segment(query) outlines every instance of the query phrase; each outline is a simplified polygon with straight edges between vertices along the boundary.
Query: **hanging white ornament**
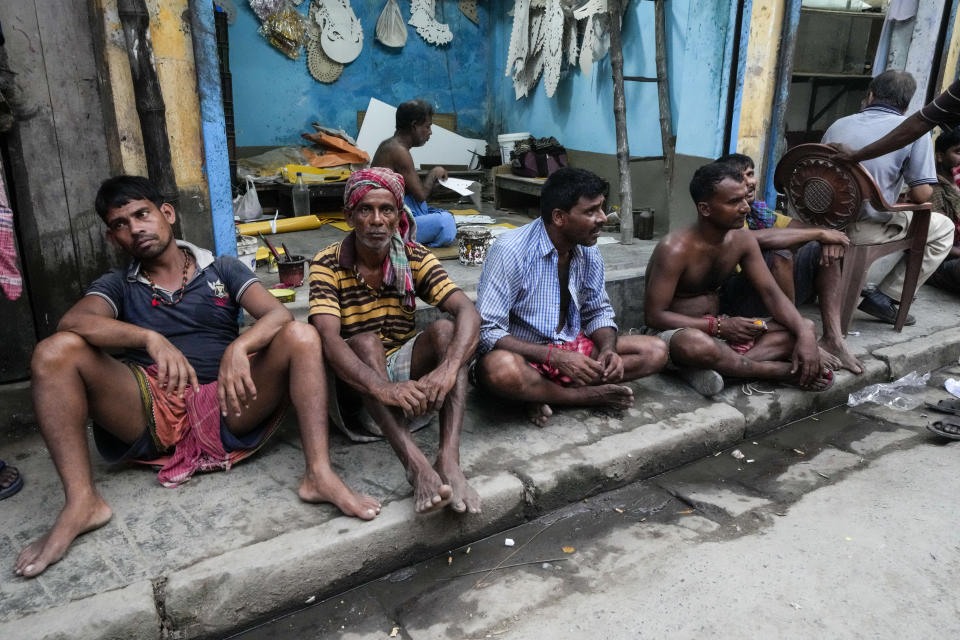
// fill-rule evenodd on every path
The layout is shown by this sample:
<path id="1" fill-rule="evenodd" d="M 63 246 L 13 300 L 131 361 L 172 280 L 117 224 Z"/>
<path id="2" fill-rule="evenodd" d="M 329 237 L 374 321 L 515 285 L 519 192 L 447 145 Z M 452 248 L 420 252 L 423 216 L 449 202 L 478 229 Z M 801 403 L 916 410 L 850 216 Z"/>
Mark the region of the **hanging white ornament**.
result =
<path id="1" fill-rule="evenodd" d="M 418 34 L 427 42 L 438 46 L 448 44 L 453 38 L 452 32 L 447 24 L 439 23 L 435 16 L 435 0 L 411 0 L 411 18 L 407 23 L 416 28 Z"/>
<path id="2" fill-rule="evenodd" d="M 522 69 L 529 49 L 529 0 L 516 0 L 513 11 L 514 19 L 508 51 L 507 64 L 505 71 L 506 76 L 514 75 Z"/>
<path id="3" fill-rule="evenodd" d="M 347 64 L 357 58 L 362 50 L 363 36 L 361 25 L 347 0 L 319 0 L 316 19 L 321 28 L 321 34 L 320 41 L 325 53 L 334 61 L 343 64 Z"/>
<path id="4" fill-rule="evenodd" d="M 544 46 L 543 56 L 544 60 L 544 82 L 545 92 L 548 97 L 553 97 L 559 82 L 563 58 L 564 13 L 559 0 L 548 0 L 546 11 L 543 22 Z"/>
<path id="5" fill-rule="evenodd" d="M 396 0 L 387 0 L 385 5 L 377 21 L 375 31 L 377 40 L 386 46 L 390 47 L 399 48 L 405 45 L 407 38 L 407 32 L 406 25 Z"/>

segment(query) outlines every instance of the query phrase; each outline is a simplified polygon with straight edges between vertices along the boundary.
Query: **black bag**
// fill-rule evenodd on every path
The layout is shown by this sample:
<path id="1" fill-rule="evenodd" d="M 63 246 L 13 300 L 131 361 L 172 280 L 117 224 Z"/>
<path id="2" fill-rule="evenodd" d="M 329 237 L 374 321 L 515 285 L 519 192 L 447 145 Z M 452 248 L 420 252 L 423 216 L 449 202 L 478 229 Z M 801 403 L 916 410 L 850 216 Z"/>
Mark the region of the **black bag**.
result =
<path id="1" fill-rule="evenodd" d="M 565 150 L 554 137 L 535 139 L 531 137 L 526 140 L 517 143 L 511 153 L 511 172 L 516 176 L 546 178 L 560 168 L 568 166 L 568 162 Z"/>

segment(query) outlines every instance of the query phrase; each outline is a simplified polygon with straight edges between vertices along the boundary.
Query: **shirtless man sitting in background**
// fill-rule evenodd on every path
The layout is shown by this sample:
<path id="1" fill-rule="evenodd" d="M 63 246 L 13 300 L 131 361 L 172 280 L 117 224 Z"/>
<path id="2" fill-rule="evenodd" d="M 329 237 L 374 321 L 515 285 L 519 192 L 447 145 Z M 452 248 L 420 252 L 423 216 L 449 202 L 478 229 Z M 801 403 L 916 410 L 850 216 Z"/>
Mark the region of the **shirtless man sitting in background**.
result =
<path id="1" fill-rule="evenodd" d="M 405 184 L 404 206 L 408 208 L 415 219 L 416 230 L 416 241 L 428 247 L 448 246 L 456 240 L 456 223 L 451 211 L 429 206 L 426 201 L 438 181 L 448 178 L 446 169 L 440 166 L 434 167 L 421 182 L 409 149 L 425 145 L 431 136 L 433 109 L 430 104 L 422 100 L 412 100 L 399 105 L 396 112 L 395 132 L 393 136 L 381 142 L 371 162 L 372 167 L 388 168 L 402 176 Z"/>
<path id="2" fill-rule="evenodd" d="M 792 383 L 808 390 L 822 391 L 832 383 L 833 373 L 822 365 L 812 322 L 803 318 L 779 288 L 764 261 L 757 241 L 749 230 L 742 228 L 748 212 L 747 189 L 740 169 L 723 163 L 711 163 L 698 169 L 690 183 L 690 191 L 698 211 L 697 223 L 666 236 L 656 247 L 646 272 L 645 317 L 648 333 L 656 334 L 667 343 L 671 362 L 680 368 L 681 375 L 700 393 L 710 396 L 723 390 L 722 376 L 765 379 Z M 739 263 L 776 322 L 743 317 L 718 317 L 720 286 L 734 271 Z"/>

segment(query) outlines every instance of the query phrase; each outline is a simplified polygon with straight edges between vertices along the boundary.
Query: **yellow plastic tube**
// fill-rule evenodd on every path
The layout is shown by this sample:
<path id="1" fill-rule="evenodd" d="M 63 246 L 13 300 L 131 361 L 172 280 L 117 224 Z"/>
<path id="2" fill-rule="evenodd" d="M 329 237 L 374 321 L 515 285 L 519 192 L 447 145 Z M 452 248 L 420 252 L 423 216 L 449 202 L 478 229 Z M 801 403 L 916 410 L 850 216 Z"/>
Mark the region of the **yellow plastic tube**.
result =
<path id="1" fill-rule="evenodd" d="M 280 233 L 316 229 L 329 222 L 329 218 L 322 219 L 315 215 L 309 215 L 289 218 L 284 218 L 276 220 L 276 229 L 275 233 Z M 242 223 L 237 225 L 237 232 L 243 235 L 255 235 L 259 233 L 270 234 L 274 233 L 272 226 L 273 221 L 259 221 L 257 222 Z"/>

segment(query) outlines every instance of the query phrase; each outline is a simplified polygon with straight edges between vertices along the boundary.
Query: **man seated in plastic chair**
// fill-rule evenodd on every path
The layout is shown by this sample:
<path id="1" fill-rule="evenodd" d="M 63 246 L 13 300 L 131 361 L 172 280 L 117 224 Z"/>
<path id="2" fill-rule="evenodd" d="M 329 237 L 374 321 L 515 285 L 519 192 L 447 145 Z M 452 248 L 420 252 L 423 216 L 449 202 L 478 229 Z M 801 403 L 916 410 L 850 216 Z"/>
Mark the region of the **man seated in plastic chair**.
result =
<path id="1" fill-rule="evenodd" d="M 904 114 L 916 89 L 915 79 L 907 72 L 889 70 L 872 79 L 861 112 L 837 120 L 825 132 L 822 143 L 841 144 L 857 149 L 877 140 L 906 120 Z M 938 182 L 930 137 L 923 135 L 907 146 L 862 163 L 876 182 L 887 203 L 897 202 L 903 186 L 907 186 L 906 198 L 915 203 L 928 202 L 932 196 L 932 186 Z M 880 212 L 865 203 L 858 219 L 845 229 L 852 243 L 859 244 L 893 242 L 906 237 L 912 218 L 913 212 Z M 875 289 L 865 294 L 858 309 L 891 325 L 895 323 L 906 271 L 907 256 L 903 255 Z M 954 224 L 945 216 L 936 212 L 931 213 L 918 287 L 928 279 L 948 255 L 953 244 Z M 908 315 L 905 324 L 915 325 L 916 319 Z"/>
<path id="2" fill-rule="evenodd" d="M 433 107 L 423 100 L 412 100 L 399 105 L 396 111 L 396 129 L 393 136 L 381 142 L 372 159 L 371 166 L 387 168 L 401 175 L 405 184 L 404 206 L 413 214 L 416 230 L 416 241 L 428 247 L 441 247 L 451 245 L 456 239 L 456 224 L 451 211 L 429 206 L 426 201 L 438 181 L 448 178 L 446 169 L 439 166 L 432 168 L 422 182 L 415 167 L 410 149 L 425 145 L 431 136 Z"/>

